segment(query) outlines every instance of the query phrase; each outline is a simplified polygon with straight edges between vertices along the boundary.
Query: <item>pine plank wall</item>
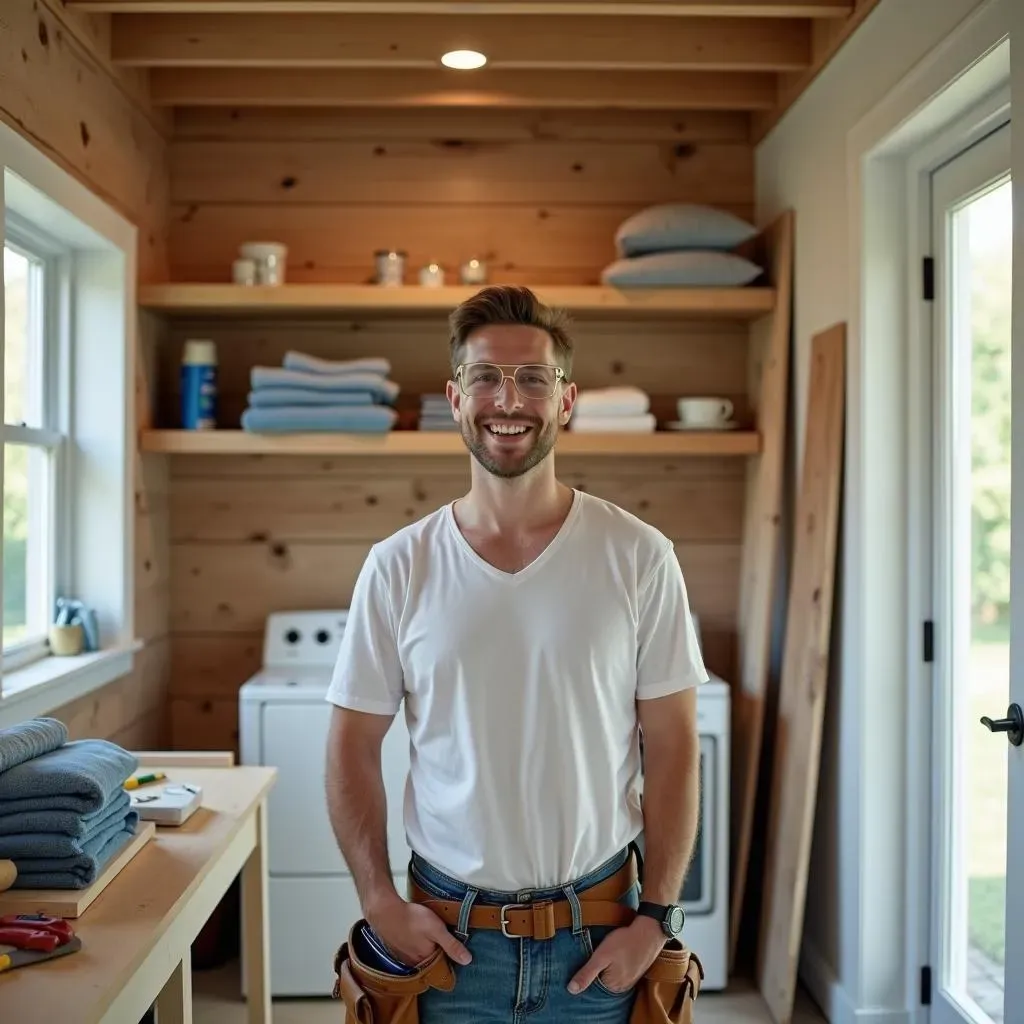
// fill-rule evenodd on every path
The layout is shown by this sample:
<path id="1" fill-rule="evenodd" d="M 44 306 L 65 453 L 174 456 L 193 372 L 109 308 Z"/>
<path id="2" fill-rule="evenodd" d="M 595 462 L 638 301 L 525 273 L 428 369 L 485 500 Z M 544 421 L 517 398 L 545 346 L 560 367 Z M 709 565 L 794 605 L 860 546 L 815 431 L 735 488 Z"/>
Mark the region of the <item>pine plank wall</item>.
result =
<path id="1" fill-rule="evenodd" d="M 375 248 L 398 248 L 408 252 L 408 281 L 424 263 L 436 259 L 452 276 L 469 256 L 485 258 L 495 280 L 528 283 L 594 284 L 614 254 L 614 230 L 627 215 L 650 203 L 678 199 L 712 203 L 750 217 L 753 203 L 753 159 L 745 117 L 710 113 L 692 115 L 597 113 L 328 111 L 196 110 L 178 116 L 170 149 L 171 222 L 169 260 L 175 280 L 224 281 L 239 243 L 258 236 L 288 243 L 291 281 L 371 281 Z M 218 747 L 237 744 L 237 686 L 260 665 L 262 625 L 271 610 L 345 606 L 370 544 L 463 492 L 468 483 L 468 457 L 396 460 L 174 456 L 169 471 L 171 598 L 171 721 L 175 744 Z M 562 458 L 557 465 L 565 480 L 634 510 L 673 537 L 704 627 L 709 660 L 724 675 L 732 674 L 745 480 L 743 459 Z M 236 426 L 246 400 L 251 365 L 278 365 L 289 347 L 332 359 L 384 354 L 402 386 L 402 416 L 415 414 L 420 393 L 442 391 L 448 370 L 444 317 L 428 319 L 172 321 L 162 351 L 163 425 L 176 426 L 175 368 L 186 337 L 209 337 L 217 342 L 224 425 Z M 680 394 L 725 394 L 747 415 L 748 325 L 728 321 L 580 323 L 576 323 L 576 379 L 581 388 L 628 382 L 650 391 L 659 417 L 671 420 Z"/>
<path id="2" fill-rule="evenodd" d="M 110 27 L 101 19 L 87 20 L 63 9 L 57 0 L 4 0 L 0 38 L 0 118 L 136 225 L 140 236 L 137 257 L 140 282 L 166 278 L 169 201 L 167 142 L 170 123 L 149 108 L 146 87 L 138 75 L 113 68 L 104 57 L 104 28 Z M 52 713 L 67 724 L 72 738 L 91 736 L 111 739 L 126 747 L 147 748 L 170 742 L 167 703 L 170 662 L 166 463 L 161 456 L 147 454 L 136 457 L 135 634 L 143 643 L 130 674 Z M 142 417 L 156 396 L 157 323 L 144 314 L 139 325 L 137 403 Z"/>
<path id="3" fill-rule="evenodd" d="M 0 58 L 14 57 L 15 83 L 0 81 L 0 114 L 140 225 L 140 280 L 227 281 L 239 242 L 270 238 L 288 243 L 290 281 L 370 281 L 375 248 L 406 249 L 410 283 L 421 264 L 436 259 L 456 282 L 458 265 L 472 255 L 486 260 L 496 281 L 593 285 L 614 254 L 614 230 L 627 215 L 651 203 L 672 200 L 704 202 L 753 216 L 754 164 L 747 116 L 721 113 L 371 111 L 187 110 L 166 121 L 144 112 L 144 88 L 91 53 L 85 31 L 30 0 L 13 0 L 13 36 L 0 35 Z M 263 624 L 271 610 L 344 607 L 369 544 L 463 492 L 468 483 L 468 457 L 397 460 L 152 455 L 139 457 L 136 502 L 136 624 L 145 645 L 132 675 L 58 712 L 77 735 L 102 735 L 129 745 L 237 749 L 237 689 L 260 663 Z M 333 359 L 380 353 L 392 360 L 404 417 L 416 409 L 420 392 L 442 390 L 448 370 L 444 319 L 160 321 L 145 314 L 140 320 L 139 424 L 177 427 L 177 364 L 186 337 L 213 338 L 219 348 L 223 425 L 238 426 L 252 364 L 276 365 L 289 347 Z M 564 480 L 624 505 L 672 536 L 686 575 L 692 604 L 702 619 L 709 664 L 727 679 L 733 675 L 746 462 L 736 457 L 558 459 Z M 725 320 L 691 322 L 578 322 L 576 377 L 581 388 L 631 382 L 651 392 L 658 417 L 673 420 L 675 398 L 687 394 L 726 394 L 747 418 L 749 325 Z M 39 76 L 55 69 L 69 82 L 82 66 L 78 87 L 56 94 Z M 39 21 L 51 25 L 48 46 L 40 42 Z"/>

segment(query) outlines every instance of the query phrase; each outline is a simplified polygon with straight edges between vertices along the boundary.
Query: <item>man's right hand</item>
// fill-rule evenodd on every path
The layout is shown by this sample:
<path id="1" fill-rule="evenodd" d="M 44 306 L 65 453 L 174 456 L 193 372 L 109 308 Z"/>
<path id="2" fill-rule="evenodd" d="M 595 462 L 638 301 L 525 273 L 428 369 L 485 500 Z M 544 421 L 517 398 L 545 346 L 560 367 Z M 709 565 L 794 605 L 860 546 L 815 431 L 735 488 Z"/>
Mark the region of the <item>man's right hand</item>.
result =
<path id="1" fill-rule="evenodd" d="M 426 960 L 438 946 L 443 948 L 450 958 L 463 965 L 468 964 L 472 958 L 468 949 L 449 932 L 443 920 L 431 910 L 423 905 L 405 900 L 396 894 L 365 910 L 366 920 L 377 935 L 402 962 L 410 966 L 416 966 Z"/>

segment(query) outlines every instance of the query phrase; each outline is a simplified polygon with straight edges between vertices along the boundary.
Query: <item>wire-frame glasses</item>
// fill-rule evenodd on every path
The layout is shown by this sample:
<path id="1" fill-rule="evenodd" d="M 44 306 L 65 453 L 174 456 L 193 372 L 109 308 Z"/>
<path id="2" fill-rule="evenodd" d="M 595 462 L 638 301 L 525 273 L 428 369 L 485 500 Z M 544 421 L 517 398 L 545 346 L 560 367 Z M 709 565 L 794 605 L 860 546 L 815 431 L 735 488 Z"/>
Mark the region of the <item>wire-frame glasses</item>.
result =
<path id="1" fill-rule="evenodd" d="M 565 379 L 565 371 L 561 367 L 544 364 L 527 364 L 515 366 L 512 374 L 507 374 L 501 366 L 485 362 L 462 363 L 457 369 L 455 376 L 464 395 L 476 398 L 488 398 L 498 394 L 506 379 L 511 379 L 520 395 L 528 399 L 540 400 L 552 397 L 559 381 Z"/>

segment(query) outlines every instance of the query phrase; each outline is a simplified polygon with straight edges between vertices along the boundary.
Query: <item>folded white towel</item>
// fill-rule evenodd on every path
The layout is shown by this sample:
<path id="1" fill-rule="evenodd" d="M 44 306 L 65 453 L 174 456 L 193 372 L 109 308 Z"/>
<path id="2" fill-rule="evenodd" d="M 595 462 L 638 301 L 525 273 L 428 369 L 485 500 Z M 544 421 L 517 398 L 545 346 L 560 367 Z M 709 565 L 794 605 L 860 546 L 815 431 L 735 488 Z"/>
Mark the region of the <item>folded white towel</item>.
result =
<path id="1" fill-rule="evenodd" d="M 645 414 L 629 416 L 603 415 L 573 416 L 569 425 L 571 431 L 578 432 L 588 432 L 592 433 L 613 432 L 644 433 L 656 431 L 656 417 L 650 413 Z"/>
<path id="2" fill-rule="evenodd" d="M 610 416 L 622 415 L 626 416 L 646 414 L 650 408 L 650 398 L 646 392 L 634 386 L 626 385 L 582 390 L 578 393 L 574 406 L 575 414 Z"/>

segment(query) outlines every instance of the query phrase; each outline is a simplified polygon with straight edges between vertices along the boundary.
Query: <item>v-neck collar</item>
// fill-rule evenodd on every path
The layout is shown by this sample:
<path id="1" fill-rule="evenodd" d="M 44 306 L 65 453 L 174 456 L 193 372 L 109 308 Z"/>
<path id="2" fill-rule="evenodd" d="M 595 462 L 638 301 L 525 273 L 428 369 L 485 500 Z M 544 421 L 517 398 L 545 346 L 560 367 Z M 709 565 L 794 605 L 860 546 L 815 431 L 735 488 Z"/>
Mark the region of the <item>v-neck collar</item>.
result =
<path id="1" fill-rule="evenodd" d="M 558 530 L 542 551 L 524 568 L 516 572 L 507 572 L 498 568 L 481 556 L 464 535 L 459 527 L 454 515 L 454 500 L 445 505 L 445 517 L 457 543 L 469 559 L 490 576 L 505 583 L 517 584 L 530 577 L 555 555 L 558 548 L 564 544 L 565 540 L 579 516 L 585 493 L 572 487 L 573 500 L 570 508 Z"/>

